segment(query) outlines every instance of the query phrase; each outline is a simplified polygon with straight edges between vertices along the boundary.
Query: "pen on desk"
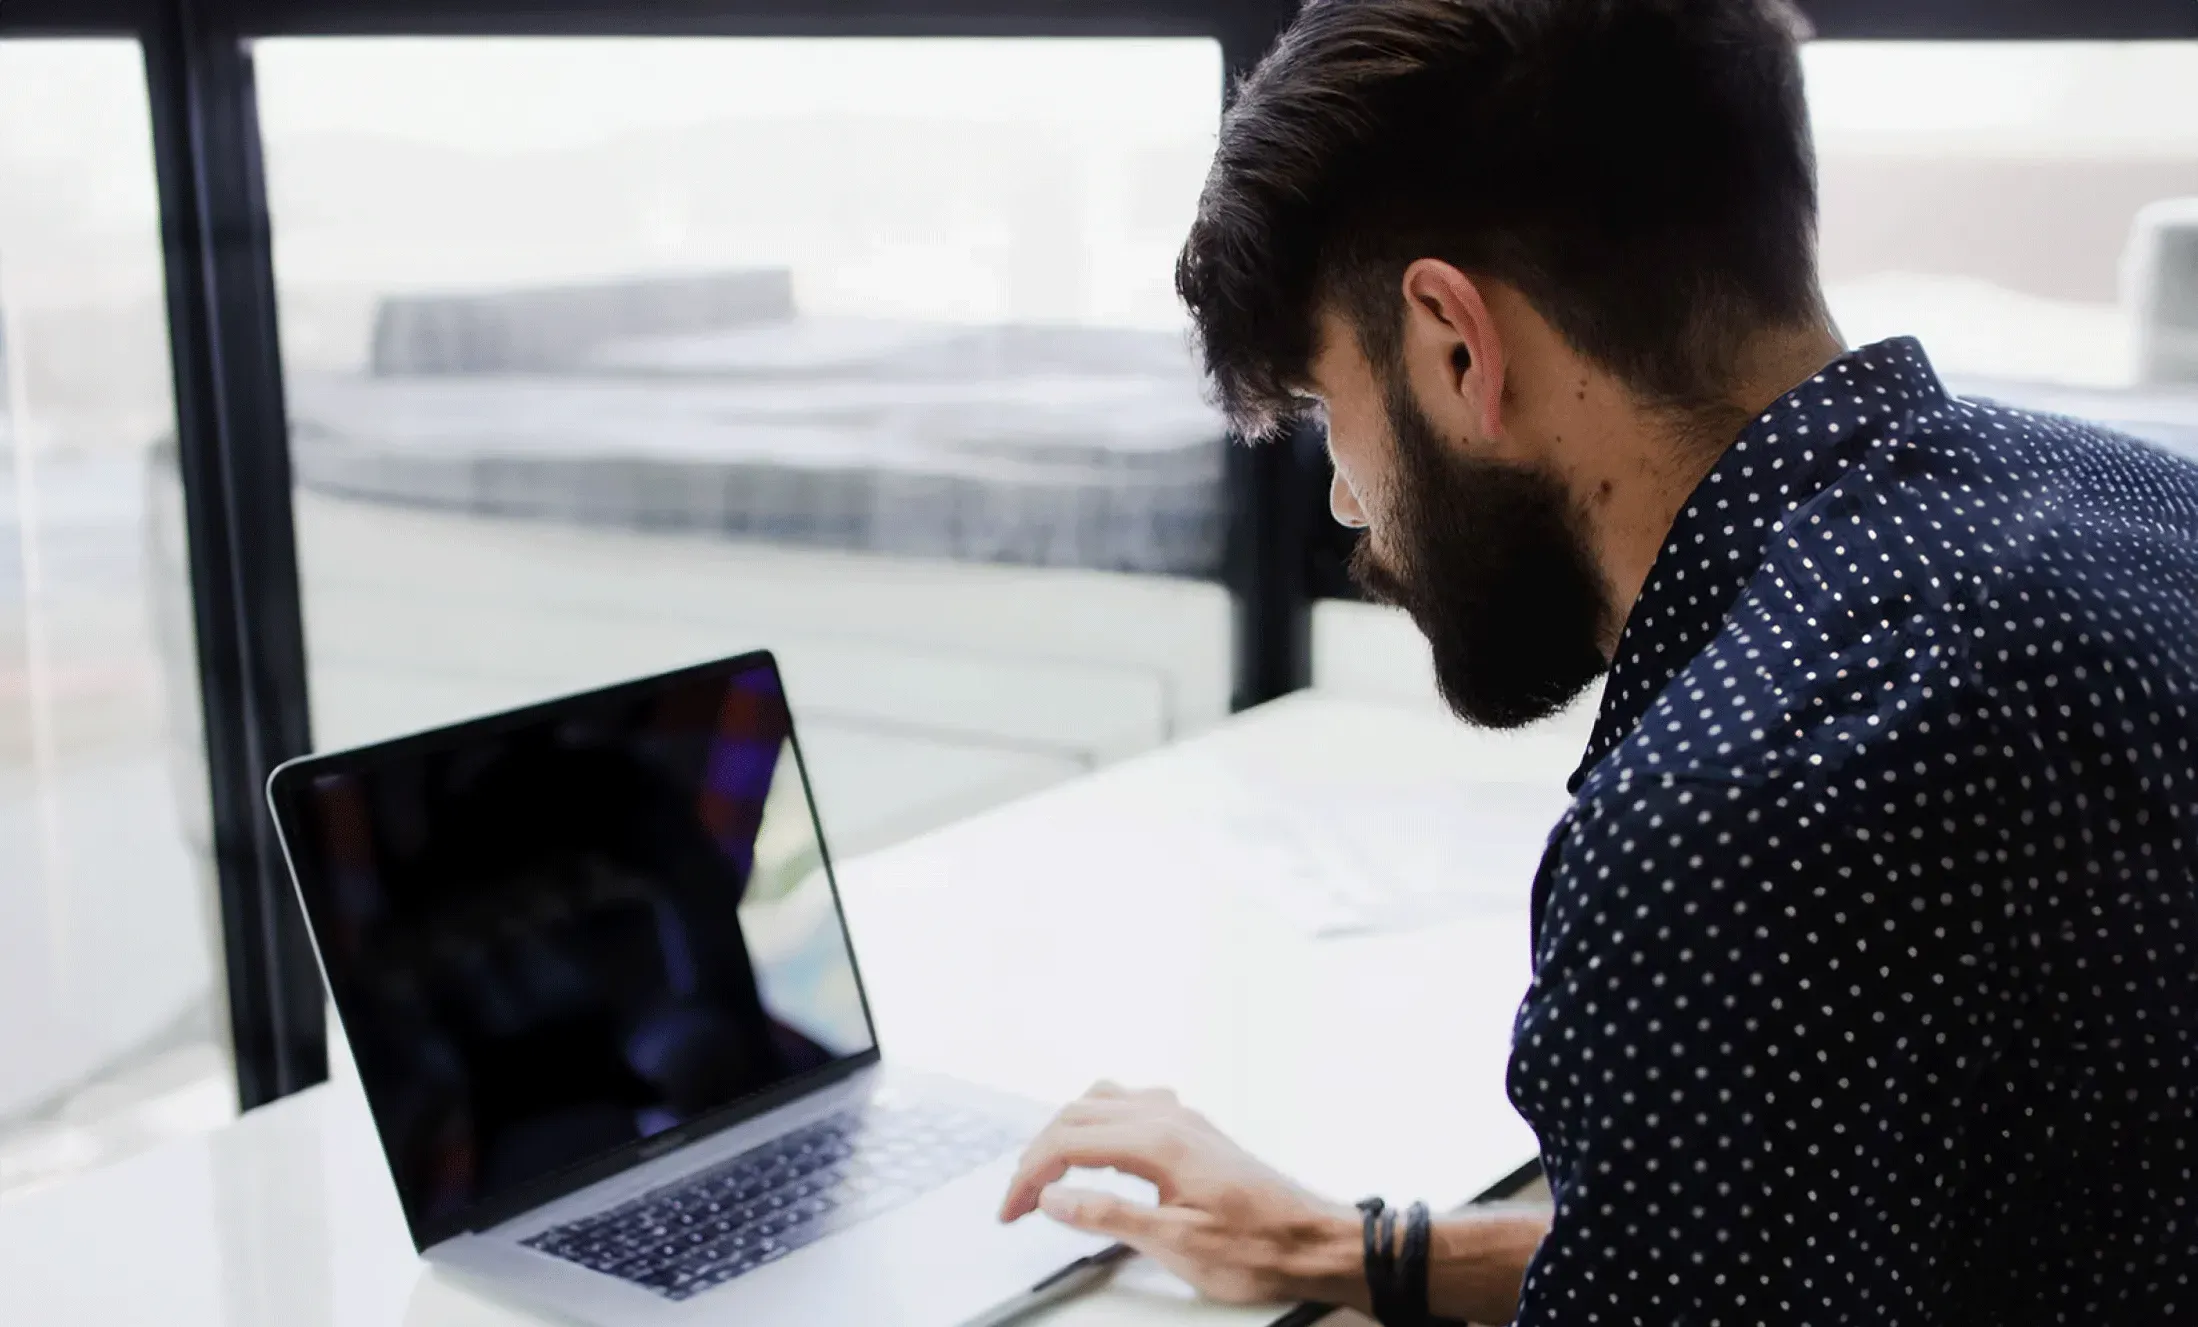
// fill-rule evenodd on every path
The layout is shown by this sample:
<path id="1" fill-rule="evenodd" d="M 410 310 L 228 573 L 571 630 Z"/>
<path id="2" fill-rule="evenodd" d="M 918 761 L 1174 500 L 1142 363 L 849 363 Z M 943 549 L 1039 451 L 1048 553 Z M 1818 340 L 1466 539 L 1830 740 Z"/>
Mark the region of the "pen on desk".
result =
<path id="1" fill-rule="evenodd" d="M 1022 1294 L 967 1322 L 963 1327 L 999 1327 L 1095 1286 L 1105 1279 L 1115 1267 L 1132 1256 L 1134 1251 L 1127 1245 L 1115 1244 L 1099 1252 L 1077 1260 L 1035 1284 Z"/>

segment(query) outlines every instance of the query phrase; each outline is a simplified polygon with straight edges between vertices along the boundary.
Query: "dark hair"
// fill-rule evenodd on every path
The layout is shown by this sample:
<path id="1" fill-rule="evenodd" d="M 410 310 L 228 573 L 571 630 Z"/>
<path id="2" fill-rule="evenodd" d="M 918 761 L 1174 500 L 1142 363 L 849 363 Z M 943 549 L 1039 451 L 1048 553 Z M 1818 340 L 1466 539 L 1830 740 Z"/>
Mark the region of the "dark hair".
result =
<path id="1" fill-rule="evenodd" d="M 1394 365 L 1403 323 L 1401 273 L 1417 257 L 1435 257 L 1518 288 L 1571 344 L 1652 403 L 1688 411 L 1715 403 L 1746 338 L 1767 326 L 1796 325 L 1823 312 L 1815 274 L 1815 173 L 1797 50 L 1806 24 L 1785 0 L 1310 0 L 1264 61 L 1238 86 L 1176 275 L 1219 398 L 1243 432 L 1256 437 L 1297 412 L 1322 307 L 1345 313 L 1377 369 Z"/>

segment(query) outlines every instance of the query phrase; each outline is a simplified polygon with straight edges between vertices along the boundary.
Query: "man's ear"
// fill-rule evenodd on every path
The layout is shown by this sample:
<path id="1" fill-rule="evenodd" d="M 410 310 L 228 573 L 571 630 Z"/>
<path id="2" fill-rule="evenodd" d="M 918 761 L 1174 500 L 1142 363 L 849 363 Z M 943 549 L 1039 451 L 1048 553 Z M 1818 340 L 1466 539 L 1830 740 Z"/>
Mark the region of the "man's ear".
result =
<path id="1" fill-rule="evenodd" d="M 1443 402 L 1474 427 L 1481 438 L 1500 436 L 1506 363 L 1502 338 L 1476 279 L 1440 259 L 1422 258 L 1409 264 L 1400 282 L 1406 304 L 1403 349 L 1407 374 L 1425 390 L 1439 387 L 1440 395 L 1422 398 L 1430 413 L 1444 413 Z"/>

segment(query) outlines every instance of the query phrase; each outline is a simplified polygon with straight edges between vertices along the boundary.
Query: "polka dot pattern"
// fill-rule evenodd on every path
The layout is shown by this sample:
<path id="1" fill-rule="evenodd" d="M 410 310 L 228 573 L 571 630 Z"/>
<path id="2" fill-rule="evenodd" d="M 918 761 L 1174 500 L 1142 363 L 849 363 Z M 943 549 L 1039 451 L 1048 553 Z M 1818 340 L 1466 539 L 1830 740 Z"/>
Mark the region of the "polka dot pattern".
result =
<path id="1" fill-rule="evenodd" d="M 1539 1138 L 1558 1208 L 1524 1286 L 1519 1324 L 2198 1324 L 2198 720 L 2198 467 L 2089 425 L 1949 397 L 1914 341 L 1901 339 L 1845 355 L 1755 420 L 1688 500 L 1624 631 L 1596 730 L 1535 885 L 1535 974 L 1517 1019 L 1508 1088 Z"/>

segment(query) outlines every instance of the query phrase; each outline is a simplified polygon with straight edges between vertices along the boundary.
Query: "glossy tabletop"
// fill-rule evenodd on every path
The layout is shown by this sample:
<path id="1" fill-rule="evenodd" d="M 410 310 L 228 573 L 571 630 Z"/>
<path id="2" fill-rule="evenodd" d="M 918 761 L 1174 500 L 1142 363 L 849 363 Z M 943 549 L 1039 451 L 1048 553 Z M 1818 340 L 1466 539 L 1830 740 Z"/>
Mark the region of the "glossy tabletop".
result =
<path id="1" fill-rule="evenodd" d="M 1542 837 L 1564 805 L 1561 781 L 1580 745 L 1569 728 L 1498 739 L 1467 732 L 1434 710 L 1303 694 L 1239 717 L 1213 731 L 840 867 L 850 925 L 887 1058 L 1056 1102 L 1099 1079 L 1170 1086 L 1250 1147 L 1324 1192 L 1454 1201 L 1483 1190 L 1533 1155 L 1533 1141 L 1503 1093 L 1510 1022 L 1528 975 L 1527 889 Z M 0 1320 L 14 1325 L 163 1323 L 169 1327 L 486 1327 L 530 1320 L 431 1273 L 414 1255 L 348 1064 L 330 1082 L 205 1134 L 61 1184 L 0 1200 Z M 1374 826 L 1381 871 L 1443 877 L 1403 883 L 1464 892 L 1414 925 L 1334 935 L 1305 896 L 1339 839 L 1301 833 L 1333 812 L 1361 837 Z M 1269 1323 L 1277 1310 L 1206 1306 L 1157 1270 L 1133 1265 L 1110 1287 L 1044 1314 L 1045 1327 Z M 1475 828 L 1461 851 L 1449 807 Z"/>

